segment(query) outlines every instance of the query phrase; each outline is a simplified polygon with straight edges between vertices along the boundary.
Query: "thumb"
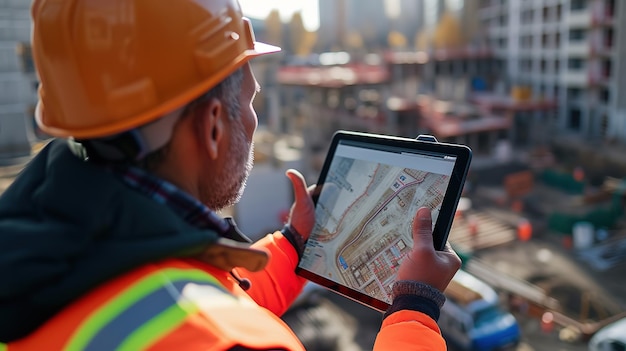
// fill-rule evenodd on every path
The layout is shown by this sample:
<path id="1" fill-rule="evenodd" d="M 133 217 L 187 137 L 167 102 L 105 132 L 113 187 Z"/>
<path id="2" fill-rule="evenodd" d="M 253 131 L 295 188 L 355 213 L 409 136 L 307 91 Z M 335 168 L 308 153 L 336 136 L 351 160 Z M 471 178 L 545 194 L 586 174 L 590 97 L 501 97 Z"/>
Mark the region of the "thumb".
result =
<path id="1" fill-rule="evenodd" d="M 307 189 L 306 182 L 302 174 L 298 170 L 290 169 L 286 171 L 287 178 L 288 177 L 292 184 L 295 198 L 295 202 L 301 201 L 309 196 Z"/>
<path id="2" fill-rule="evenodd" d="M 417 211 L 413 221 L 412 229 L 413 239 L 414 241 L 413 245 L 414 249 L 430 249 L 434 248 L 432 233 L 432 221 L 431 212 L 429 208 L 425 207 L 421 207 Z"/>
<path id="3" fill-rule="evenodd" d="M 289 222 L 294 229 L 306 240 L 308 237 L 314 225 L 314 208 L 313 201 L 306 186 L 306 181 L 301 173 L 290 168 L 286 173 L 287 177 L 292 181 L 295 200 L 291 208 Z"/>

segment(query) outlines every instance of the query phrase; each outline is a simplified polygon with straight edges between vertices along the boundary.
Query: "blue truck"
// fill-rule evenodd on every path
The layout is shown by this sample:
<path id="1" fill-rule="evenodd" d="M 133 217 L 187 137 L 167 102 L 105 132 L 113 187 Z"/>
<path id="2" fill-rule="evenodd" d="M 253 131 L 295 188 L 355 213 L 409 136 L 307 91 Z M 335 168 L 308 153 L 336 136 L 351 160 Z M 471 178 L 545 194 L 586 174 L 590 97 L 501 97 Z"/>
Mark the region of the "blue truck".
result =
<path id="1" fill-rule="evenodd" d="M 516 319 L 511 313 L 500 308 L 499 297 L 495 290 L 485 283 L 467 272 L 459 270 L 444 293 L 447 299 L 441 311 L 439 322 L 442 333 L 448 342 L 457 348 L 468 351 L 514 350 L 519 343 L 521 336 L 521 331 Z"/>

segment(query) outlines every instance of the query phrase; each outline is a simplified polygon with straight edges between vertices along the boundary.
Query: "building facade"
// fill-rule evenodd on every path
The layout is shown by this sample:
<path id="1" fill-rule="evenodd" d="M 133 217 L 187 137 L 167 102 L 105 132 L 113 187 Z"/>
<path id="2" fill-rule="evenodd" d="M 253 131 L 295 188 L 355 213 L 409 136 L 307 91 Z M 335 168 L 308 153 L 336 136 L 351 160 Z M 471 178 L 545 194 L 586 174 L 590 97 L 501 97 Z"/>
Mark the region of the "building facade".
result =
<path id="1" fill-rule="evenodd" d="M 352 34 L 358 33 L 363 42 L 363 46 L 369 51 L 374 51 L 387 48 L 388 44 L 387 38 L 390 31 L 396 31 L 401 33 L 406 37 L 408 45 L 412 47 L 416 34 L 422 30 L 426 20 L 428 3 L 424 1 L 406 0 L 319 0 L 320 27 L 318 33 L 318 51 L 345 50 L 346 39 Z M 438 0 L 431 5 L 432 9 L 428 14 L 434 16 L 433 21 L 437 19 L 441 12 L 443 0 Z"/>
<path id="2" fill-rule="evenodd" d="M 511 85 L 522 85 L 530 87 L 536 96 L 557 99 L 559 108 L 555 123 L 559 134 L 570 134 L 589 140 L 604 141 L 617 140 L 626 141 L 626 65 L 620 59 L 626 51 L 626 34 L 620 33 L 625 29 L 620 27 L 626 18 L 626 2 L 615 0 L 480 0 L 478 13 L 491 47 L 496 55 L 505 62 L 507 77 Z"/>
<path id="3" fill-rule="evenodd" d="M 30 141 L 33 137 L 32 130 L 32 114 L 34 105 L 36 101 L 36 81 L 33 64 L 30 55 L 30 0 L 0 0 L 0 160 L 9 159 L 29 155 L 31 150 Z"/>

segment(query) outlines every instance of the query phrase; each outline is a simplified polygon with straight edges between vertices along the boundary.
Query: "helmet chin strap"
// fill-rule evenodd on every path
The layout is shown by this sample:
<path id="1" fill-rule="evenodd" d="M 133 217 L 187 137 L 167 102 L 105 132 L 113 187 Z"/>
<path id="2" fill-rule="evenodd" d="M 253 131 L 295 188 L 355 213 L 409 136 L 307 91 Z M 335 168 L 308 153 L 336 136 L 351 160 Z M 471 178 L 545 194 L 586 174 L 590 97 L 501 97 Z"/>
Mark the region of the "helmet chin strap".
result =
<path id="1" fill-rule="evenodd" d="M 102 138 L 82 140 L 76 140 L 85 146 L 89 157 L 102 161 L 116 162 L 141 160 L 149 154 L 165 146 L 172 136 L 174 127 L 176 123 L 183 114 L 184 106 L 167 114 L 153 122 L 125 132 L 108 137 Z"/>

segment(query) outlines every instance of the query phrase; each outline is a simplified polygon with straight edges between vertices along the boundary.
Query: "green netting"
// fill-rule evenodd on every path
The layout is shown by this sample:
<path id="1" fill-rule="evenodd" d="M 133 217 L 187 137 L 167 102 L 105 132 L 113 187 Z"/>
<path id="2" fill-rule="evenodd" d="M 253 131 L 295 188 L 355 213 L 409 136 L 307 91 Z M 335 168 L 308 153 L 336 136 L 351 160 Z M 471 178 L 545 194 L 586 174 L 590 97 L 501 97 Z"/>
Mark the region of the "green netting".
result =
<path id="1" fill-rule="evenodd" d="M 562 190 L 570 194 L 583 194 L 585 183 L 575 180 L 571 174 L 548 169 L 540 173 L 540 178 L 544 183 L 548 185 Z"/>
<path id="2" fill-rule="evenodd" d="M 595 208 L 584 214 L 579 215 L 575 215 L 556 212 L 551 214 L 548 219 L 548 226 L 551 231 L 562 234 L 571 234 L 575 223 L 580 222 L 590 222 L 596 228 L 610 228 L 614 226 L 616 222 L 623 214 L 623 208 L 620 201 L 613 201 L 611 205 Z"/>

